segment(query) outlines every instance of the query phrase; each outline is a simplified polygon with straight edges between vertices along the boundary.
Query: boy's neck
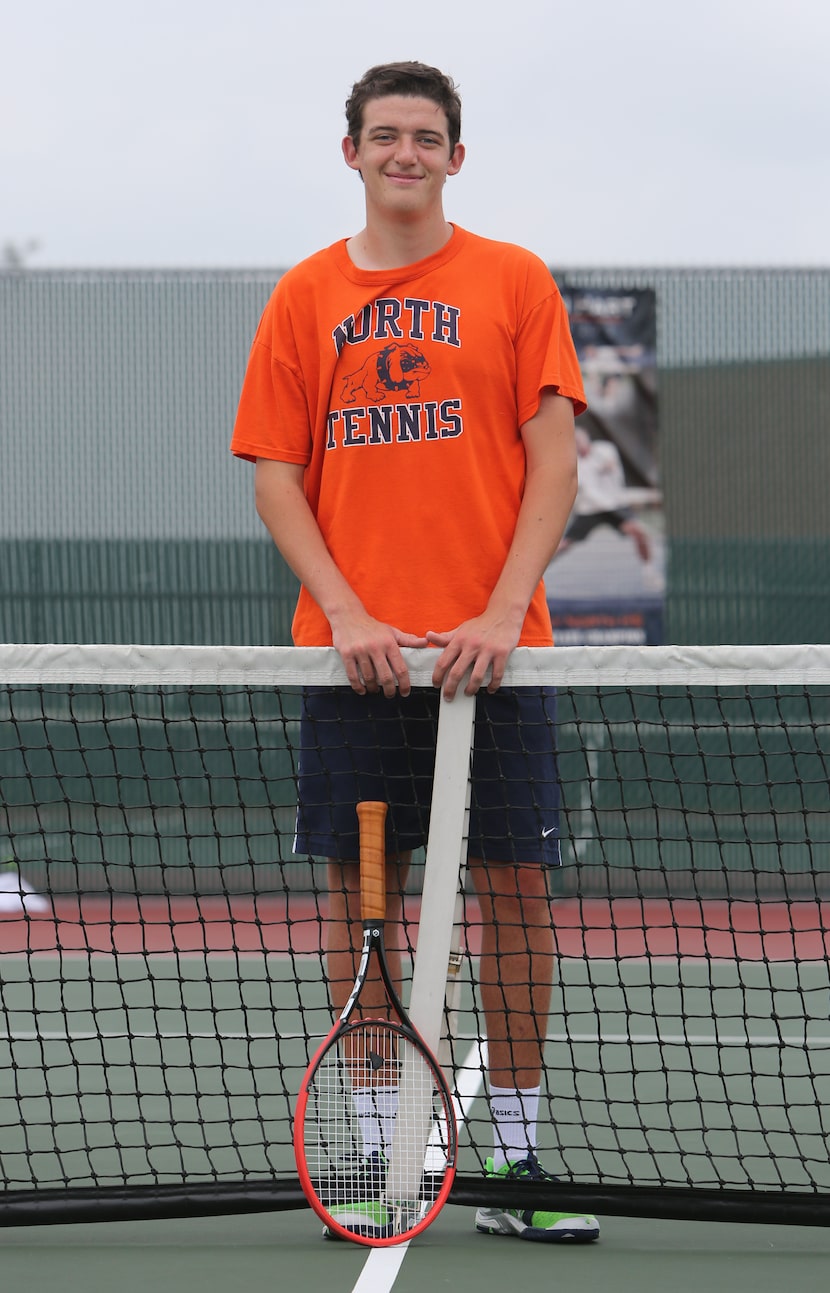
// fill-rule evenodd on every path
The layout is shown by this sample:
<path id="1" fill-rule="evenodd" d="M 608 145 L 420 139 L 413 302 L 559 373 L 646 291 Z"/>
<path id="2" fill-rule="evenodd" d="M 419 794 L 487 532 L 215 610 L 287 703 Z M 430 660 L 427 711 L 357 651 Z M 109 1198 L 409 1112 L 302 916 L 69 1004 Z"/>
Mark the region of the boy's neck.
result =
<path id="1" fill-rule="evenodd" d="M 410 226 L 397 222 L 393 225 L 387 225 L 381 222 L 369 222 L 361 232 L 347 240 L 346 247 L 351 260 L 357 268 L 370 271 L 396 269 L 421 261 L 441 250 L 453 235 L 453 227 L 441 214 L 439 219 L 432 220 L 428 225 L 414 223 Z"/>

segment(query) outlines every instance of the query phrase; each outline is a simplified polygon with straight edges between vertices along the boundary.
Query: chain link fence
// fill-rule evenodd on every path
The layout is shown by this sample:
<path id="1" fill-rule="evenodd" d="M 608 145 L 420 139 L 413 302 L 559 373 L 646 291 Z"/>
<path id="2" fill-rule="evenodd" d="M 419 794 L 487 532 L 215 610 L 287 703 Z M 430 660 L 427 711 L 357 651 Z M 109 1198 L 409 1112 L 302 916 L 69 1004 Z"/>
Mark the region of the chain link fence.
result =
<path id="1" fill-rule="evenodd" d="M 7 641 L 287 644 L 296 586 L 269 542 L 254 511 L 252 468 L 231 458 L 228 445 L 250 341 L 279 271 L 11 271 L 0 272 L 0 638 Z M 667 548 L 666 640 L 678 643 L 830 642 L 830 525 L 827 502 L 830 413 L 830 270 L 554 269 L 560 288 L 652 288 L 657 296 L 660 451 Z"/>

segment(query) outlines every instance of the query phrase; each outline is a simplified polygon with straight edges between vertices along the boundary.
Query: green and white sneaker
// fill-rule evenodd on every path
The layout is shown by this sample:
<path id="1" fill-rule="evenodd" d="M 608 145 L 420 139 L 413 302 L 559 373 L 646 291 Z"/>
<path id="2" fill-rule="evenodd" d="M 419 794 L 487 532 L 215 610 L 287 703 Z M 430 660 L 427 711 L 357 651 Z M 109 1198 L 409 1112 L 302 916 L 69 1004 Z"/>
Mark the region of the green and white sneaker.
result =
<path id="1" fill-rule="evenodd" d="M 481 1208 L 477 1210 L 475 1221 L 477 1231 L 488 1234 L 511 1236 L 531 1241 L 585 1243 L 598 1239 L 600 1227 L 596 1217 L 586 1214 L 510 1209 Z M 530 1154 L 524 1159 L 506 1164 L 496 1171 L 492 1159 L 486 1160 L 485 1167 L 488 1177 L 500 1177 L 506 1180 L 525 1179 L 552 1181 L 558 1179 L 543 1170 L 534 1156 Z"/>
<path id="2" fill-rule="evenodd" d="M 330 1216 L 346 1229 L 357 1236 L 374 1239 L 389 1238 L 394 1234 L 394 1228 L 390 1212 L 385 1204 L 377 1200 L 368 1200 L 363 1202 L 358 1201 L 349 1205 L 341 1205 L 330 1208 Z M 343 1237 L 328 1226 L 323 1227 L 323 1238 L 338 1240 Z"/>

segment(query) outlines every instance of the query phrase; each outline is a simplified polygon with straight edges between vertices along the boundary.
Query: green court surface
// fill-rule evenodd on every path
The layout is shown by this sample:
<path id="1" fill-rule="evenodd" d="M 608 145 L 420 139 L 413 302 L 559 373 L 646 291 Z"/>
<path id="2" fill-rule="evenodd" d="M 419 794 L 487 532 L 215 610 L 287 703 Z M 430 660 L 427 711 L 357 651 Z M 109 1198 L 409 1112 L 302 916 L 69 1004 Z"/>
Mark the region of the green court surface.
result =
<path id="1" fill-rule="evenodd" d="M 173 1221 L 8 1229 L 1 1234 L 3 1287 L 35 1293 L 114 1293 L 246 1293 L 250 1290 L 381 1293 L 423 1293 L 423 1289 L 453 1289 L 461 1293 L 522 1288 L 586 1293 L 612 1289 L 619 1293 L 731 1293 L 744 1288 L 760 1293 L 814 1293 L 826 1287 L 830 1262 L 830 1229 L 681 1222 L 630 1221 L 617 1216 L 604 1220 L 599 1242 L 579 1248 L 525 1243 L 475 1234 L 471 1210 L 448 1206 L 434 1225 L 405 1250 L 375 1250 L 324 1242 L 319 1236 L 319 1224 L 311 1212 Z M 390 1263 L 400 1261 L 399 1270 L 390 1272 Z"/>

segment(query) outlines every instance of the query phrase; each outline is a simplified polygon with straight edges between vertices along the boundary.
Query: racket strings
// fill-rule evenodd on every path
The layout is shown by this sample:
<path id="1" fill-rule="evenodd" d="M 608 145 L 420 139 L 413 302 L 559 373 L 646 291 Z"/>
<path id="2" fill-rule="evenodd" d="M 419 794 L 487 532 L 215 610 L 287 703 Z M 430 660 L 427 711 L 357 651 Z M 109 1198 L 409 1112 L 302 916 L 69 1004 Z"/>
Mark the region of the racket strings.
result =
<path id="1" fill-rule="evenodd" d="M 383 1206 L 390 1234 L 401 1234 L 427 1215 L 438 1199 L 447 1172 L 455 1157 L 455 1128 L 441 1085 L 426 1057 L 398 1026 L 378 1020 L 358 1020 L 334 1041 L 321 1056 L 308 1087 L 308 1105 L 304 1122 L 304 1148 L 309 1174 L 318 1197 L 334 1219 L 374 1200 Z"/>

